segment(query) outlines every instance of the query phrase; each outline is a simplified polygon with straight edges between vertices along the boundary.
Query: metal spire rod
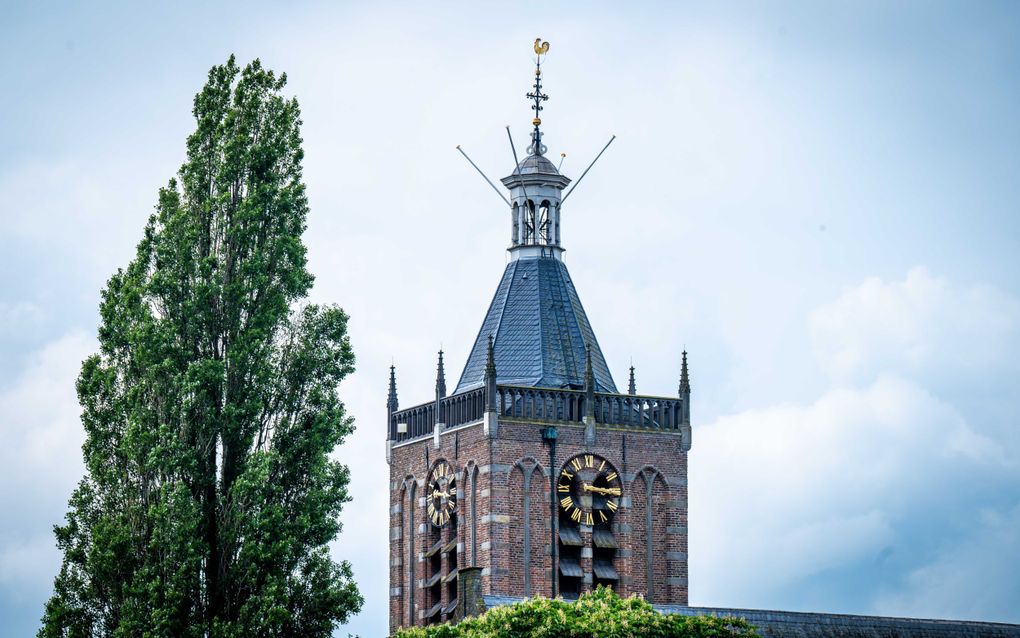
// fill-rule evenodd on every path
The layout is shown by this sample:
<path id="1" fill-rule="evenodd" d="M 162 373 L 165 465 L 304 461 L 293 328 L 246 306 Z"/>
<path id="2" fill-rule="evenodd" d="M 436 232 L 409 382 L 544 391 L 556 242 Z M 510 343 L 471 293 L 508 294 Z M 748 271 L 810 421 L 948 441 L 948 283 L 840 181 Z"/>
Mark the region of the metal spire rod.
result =
<path id="1" fill-rule="evenodd" d="M 561 201 L 563 204 L 573 191 L 578 186 L 585 176 L 615 139 L 615 134 L 611 138 L 595 158 L 589 165 L 570 189 L 563 197 Z"/>
<path id="2" fill-rule="evenodd" d="M 470 158 L 462 149 L 460 145 L 457 145 L 456 148 L 475 169 L 507 205 L 508 207 L 512 205 L 510 202 L 505 196 L 484 173 Z"/>
<path id="3" fill-rule="evenodd" d="M 521 177 L 520 166 L 516 152 L 514 143 L 509 125 L 507 124 L 506 129 L 510 143 L 515 165 L 515 174 L 519 177 Z M 526 199 L 530 200 L 528 197 L 522 178 L 521 187 Z"/>

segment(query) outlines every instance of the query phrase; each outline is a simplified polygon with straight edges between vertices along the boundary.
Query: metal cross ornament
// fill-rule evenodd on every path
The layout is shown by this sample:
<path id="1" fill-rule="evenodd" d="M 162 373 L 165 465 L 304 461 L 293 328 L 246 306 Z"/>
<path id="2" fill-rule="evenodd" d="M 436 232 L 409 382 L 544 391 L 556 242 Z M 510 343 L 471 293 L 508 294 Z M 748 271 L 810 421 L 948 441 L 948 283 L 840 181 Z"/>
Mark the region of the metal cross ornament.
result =
<path id="1" fill-rule="evenodd" d="M 533 120 L 534 129 L 532 135 L 532 142 L 527 151 L 529 155 L 544 155 L 548 148 L 541 141 L 541 133 L 540 128 L 541 122 L 540 113 L 543 109 L 542 102 L 549 100 L 547 95 L 542 93 L 541 78 L 541 66 L 542 56 L 548 53 L 550 46 L 549 42 L 543 42 L 541 38 L 536 38 L 534 45 L 534 50 L 536 54 L 536 65 L 534 91 L 527 94 L 527 98 L 534 102 L 532 108 L 535 113 Z"/>

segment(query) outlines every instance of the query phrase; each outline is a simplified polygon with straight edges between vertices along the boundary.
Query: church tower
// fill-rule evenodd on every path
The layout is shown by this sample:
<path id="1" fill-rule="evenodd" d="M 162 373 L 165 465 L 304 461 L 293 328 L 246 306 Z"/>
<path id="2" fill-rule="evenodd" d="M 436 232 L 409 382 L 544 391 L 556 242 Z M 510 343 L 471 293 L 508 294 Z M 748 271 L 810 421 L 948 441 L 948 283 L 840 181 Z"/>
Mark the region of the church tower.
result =
<path id="1" fill-rule="evenodd" d="M 614 587 L 622 596 L 637 592 L 656 604 L 687 605 L 687 454 L 691 446 L 690 391 L 686 351 L 682 355 L 679 395 L 668 397 L 638 395 L 631 366 L 628 392 L 619 393 L 563 258 L 561 210 L 570 182 L 547 157 L 540 116 L 548 96 L 542 92 L 542 58 L 549 44 L 535 41 L 536 67 L 532 93 L 533 128 L 526 156 L 501 183 L 509 190 L 510 256 L 453 393 L 447 394 L 443 354 L 439 352 L 434 399 L 403 409 L 398 405 L 395 370 L 391 367 L 387 402 L 386 454 L 390 472 L 390 629 L 456 620 L 512 599 L 539 595 L 572 598 L 601 584 Z"/>

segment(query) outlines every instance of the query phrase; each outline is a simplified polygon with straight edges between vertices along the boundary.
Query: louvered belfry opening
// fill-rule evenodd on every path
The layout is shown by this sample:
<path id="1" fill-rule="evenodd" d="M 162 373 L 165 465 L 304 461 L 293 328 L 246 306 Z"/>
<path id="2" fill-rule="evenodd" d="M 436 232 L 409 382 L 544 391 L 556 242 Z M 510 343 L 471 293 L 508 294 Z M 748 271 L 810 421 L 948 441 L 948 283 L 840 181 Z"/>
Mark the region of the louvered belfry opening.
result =
<path id="1" fill-rule="evenodd" d="M 455 511 L 451 516 L 448 528 L 446 543 L 443 547 L 442 552 L 445 556 L 445 572 L 442 581 L 445 591 L 444 606 L 442 610 L 443 621 L 453 620 L 453 615 L 458 603 L 459 554 L 458 547 L 460 540 L 458 534 L 458 516 Z"/>
<path id="2" fill-rule="evenodd" d="M 619 546 L 611 528 L 602 529 L 596 528 L 592 534 L 593 572 L 593 587 L 600 585 L 618 587 L 619 577 L 615 565 L 617 553 Z"/>
<path id="3" fill-rule="evenodd" d="M 585 544 L 580 532 L 580 525 L 574 521 L 560 509 L 559 514 L 558 554 L 559 558 L 558 574 L 559 582 L 559 592 L 563 597 L 568 599 L 577 598 L 582 591 L 584 574 L 581 566 L 582 550 Z"/>
<path id="4" fill-rule="evenodd" d="M 425 619 L 427 623 L 435 623 L 440 621 L 440 615 L 442 604 L 441 580 L 443 575 L 441 549 L 443 548 L 442 529 L 433 525 L 429 525 L 427 535 L 429 542 L 429 547 L 424 556 L 427 569 L 427 576 L 422 586 L 426 593 L 426 604 Z"/>

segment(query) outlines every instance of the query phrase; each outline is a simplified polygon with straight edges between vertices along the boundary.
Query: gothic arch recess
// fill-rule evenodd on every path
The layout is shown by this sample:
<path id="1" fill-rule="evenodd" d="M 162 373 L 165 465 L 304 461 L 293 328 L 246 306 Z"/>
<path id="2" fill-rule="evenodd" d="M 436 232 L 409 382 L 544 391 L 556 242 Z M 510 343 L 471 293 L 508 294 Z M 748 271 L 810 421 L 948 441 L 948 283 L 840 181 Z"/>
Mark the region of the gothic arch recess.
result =
<path id="1" fill-rule="evenodd" d="M 669 535 L 666 528 L 670 525 L 673 514 L 668 506 L 670 499 L 669 487 L 662 474 L 653 466 L 646 466 L 636 473 L 631 485 L 632 506 L 630 516 L 632 527 L 632 570 L 633 580 L 631 591 L 641 593 L 651 602 L 666 602 L 668 598 L 668 563 L 666 559 L 669 543 Z"/>
<path id="2" fill-rule="evenodd" d="M 477 464 L 473 461 L 469 461 L 465 467 L 465 474 L 467 478 L 465 488 L 468 493 L 467 502 L 467 519 L 465 526 L 468 537 L 469 549 L 464 561 L 473 566 L 478 565 L 478 513 L 479 505 L 478 501 L 479 495 L 478 483 L 479 479 L 479 470 Z"/>
<path id="3" fill-rule="evenodd" d="M 397 493 L 396 506 L 391 510 L 390 523 L 391 531 L 394 527 L 399 530 L 399 535 L 395 538 L 391 535 L 390 581 L 392 587 L 395 582 L 398 588 L 396 596 L 396 611 L 391 611 L 391 627 L 394 623 L 403 624 L 406 613 L 405 600 L 407 593 L 404 570 L 406 565 L 405 553 L 407 528 L 407 512 L 406 508 L 407 494 L 407 481 L 405 480 L 400 483 Z"/>
<path id="4" fill-rule="evenodd" d="M 406 626 L 413 624 L 416 618 L 416 603 L 415 599 L 416 579 L 416 542 L 417 510 L 416 506 L 417 494 L 417 480 L 411 476 L 406 478 L 403 484 L 401 497 L 403 521 L 402 532 L 401 536 L 407 540 L 401 547 L 403 582 L 402 593 L 406 592 L 402 601 L 402 607 L 406 613 Z"/>
<path id="5" fill-rule="evenodd" d="M 512 560 L 520 560 L 520 569 L 511 571 L 521 574 L 520 580 L 510 584 L 513 590 L 523 596 L 532 596 L 539 594 L 549 596 L 551 592 L 549 558 L 545 549 L 548 542 L 549 529 L 547 525 L 549 507 L 542 465 L 531 456 L 516 461 L 508 476 L 510 527 L 508 540 L 510 544 Z"/>

